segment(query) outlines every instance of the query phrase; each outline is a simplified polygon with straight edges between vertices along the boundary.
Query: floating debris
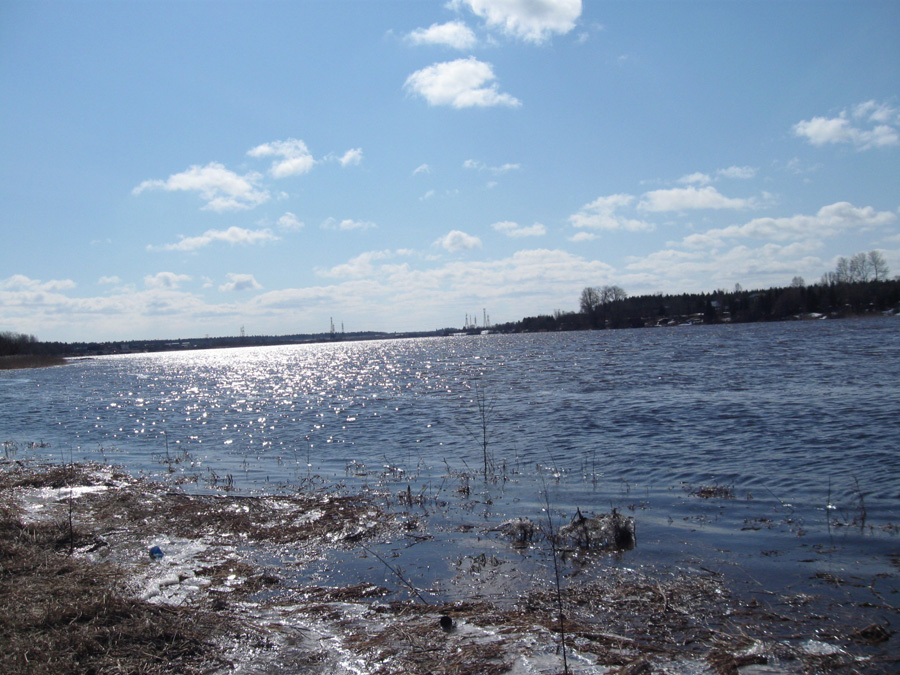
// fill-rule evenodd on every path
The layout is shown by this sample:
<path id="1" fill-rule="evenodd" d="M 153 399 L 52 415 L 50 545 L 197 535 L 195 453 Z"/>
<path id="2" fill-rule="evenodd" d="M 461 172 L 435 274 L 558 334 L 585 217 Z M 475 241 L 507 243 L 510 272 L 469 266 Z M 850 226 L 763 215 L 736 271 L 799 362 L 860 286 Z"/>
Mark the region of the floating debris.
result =
<path id="1" fill-rule="evenodd" d="M 575 515 L 570 523 L 560 528 L 558 532 L 558 539 L 561 545 L 588 550 L 605 550 L 614 551 L 633 550 L 636 545 L 635 525 L 634 518 L 625 516 L 613 509 L 610 514 L 592 515 L 586 516 L 578 509 Z"/>
<path id="2" fill-rule="evenodd" d="M 500 532 L 511 539 L 515 544 L 524 546 L 536 540 L 541 532 L 539 526 L 533 521 L 525 516 L 506 520 L 494 529 Z"/>

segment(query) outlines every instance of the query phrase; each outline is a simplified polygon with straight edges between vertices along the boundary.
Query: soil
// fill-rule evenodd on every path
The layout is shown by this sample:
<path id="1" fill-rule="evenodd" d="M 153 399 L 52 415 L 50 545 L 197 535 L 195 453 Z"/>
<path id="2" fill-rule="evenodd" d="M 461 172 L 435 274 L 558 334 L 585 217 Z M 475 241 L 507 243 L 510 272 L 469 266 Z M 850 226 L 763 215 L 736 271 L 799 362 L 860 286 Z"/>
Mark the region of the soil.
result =
<path id="1" fill-rule="evenodd" d="M 889 673 L 900 667 L 896 636 L 883 616 L 899 611 L 888 602 L 851 615 L 851 621 L 819 613 L 808 598 L 770 593 L 751 600 L 736 597 L 720 574 L 699 568 L 647 572 L 622 566 L 583 582 L 575 574 L 561 587 L 530 588 L 501 603 L 473 592 L 470 600 L 441 604 L 430 601 L 374 550 L 382 538 L 412 536 L 403 520 L 370 497 L 311 487 L 288 495 L 191 494 L 171 484 L 130 476 L 108 466 L 5 462 L 0 469 L 0 673 L 352 673 L 380 674 L 659 673 Z M 328 551 L 364 556 L 390 570 L 395 588 L 359 583 L 342 586 L 303 584 L 290 572 Z M 504 563 L 487 559 L 478 564 L 485 568 Z"/>

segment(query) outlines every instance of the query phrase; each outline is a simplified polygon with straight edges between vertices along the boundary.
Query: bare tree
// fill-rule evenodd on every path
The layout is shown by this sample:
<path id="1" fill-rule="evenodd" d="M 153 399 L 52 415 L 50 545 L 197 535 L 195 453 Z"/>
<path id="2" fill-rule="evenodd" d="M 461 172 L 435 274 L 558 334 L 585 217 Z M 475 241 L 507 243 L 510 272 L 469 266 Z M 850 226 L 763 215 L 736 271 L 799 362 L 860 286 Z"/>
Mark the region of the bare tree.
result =
<path id="1" fill-rule="evenodd" d="M 850 261 L 845 257 L 841 256 L 837 261 L 834 274 L 835 274 L 835 279 L 837 283 L 846 283 L 851 280 L 850 267 Z"/>
<path id="2" fill-rule="evenodd" d="M 868 257 L 864 252 L 854 254 L 850 259 L 849 266 L 850 282 L 865 282 L 869 280 L 870 272 Z"/>
<path id="3" fill-rule="evenodd" d="M 582 313 L 591 313 L 597 310 L 600 306 L 614 302 L 624 300 L 628 297 L 627 293 L 620 287 L 616 285 L 609 286 L 605 286 L 599 287 L 587 287 L 583 289 L 580 299 L 580 308 Z"/>
<path id="4" fill-rule="evenodd" d="M 889 269 L 882 253 L 876 250 L 873 250 L 868 253 L 867 258 L 873 281 L 883 281 L 887 279 L 889 274 Z"/>
<path id="5" fill-rule="evenodd" d="M 597 309 L 601 303 L 599 289 L 592 287 L 585 287 L 581 293 L 580 304 L 580 308 L 581 312 L 586 314 L 591 313 Z"/>
<path id="6" fill-rule="evenodd" d="M 794 276 L 791 282 L 791 287 L 798 288 L 802 288 L 806 285 L 803 277 L 799 276 Z"/>
<path id="7" fill-rule="evenodd" d="M 616 285 L 611 286 L 604 286 L 602 290 L 606 302 L 614 302 L 624 300 L 627 298 L 627 293 L 620 287 Z"/>

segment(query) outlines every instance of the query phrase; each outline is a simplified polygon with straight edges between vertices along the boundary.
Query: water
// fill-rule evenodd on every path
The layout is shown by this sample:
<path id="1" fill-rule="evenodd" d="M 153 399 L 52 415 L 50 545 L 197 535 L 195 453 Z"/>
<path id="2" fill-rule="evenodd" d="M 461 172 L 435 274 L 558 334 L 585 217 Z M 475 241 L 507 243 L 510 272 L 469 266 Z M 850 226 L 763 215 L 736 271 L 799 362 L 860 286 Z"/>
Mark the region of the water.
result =
<path id="1" fill-rule="evenodd" d="M 429 541 L 387 543 L 419 586 L 452 597 L 454 569 L 480 552 L 502 553 L 514 566 L 527 567 L 528 556 L 506 548 L 489 529 L 510 516 L 545 518 L 546 505 L 560 523 L 579 509 L 600 513 L 616 508 L 636 518 L 639 546 L 602 564 L 703 566 L 723 571 L 738 580 L 787 588 L 809 583 L 816 572 L 862 575 L 895 590 L 900 519 L 900 320 L 876 319 L 552 334 L 504 335 L 237 349 L 94 358 L 51 369 L 0 372 L 0 437 L 7 454 L 35 455 L 61 461 L 88 459 L 124 465 L 128 470 L 186 481 L 186 489 L 231 487 L 244 492 L 295 490 L 299 484 L 336 485 L 394 495 L 406 491 L 446 507 L 424 506 L 418 515 L 430 518 Z M 308 573 L 328 577 L 383 576 L 385 570 L 347 554 L 336 554 Z M 720 488 L 730 499 L 698 497 L 701 488 Z M 493 481 L 483 481 L 485 442 Z"/>

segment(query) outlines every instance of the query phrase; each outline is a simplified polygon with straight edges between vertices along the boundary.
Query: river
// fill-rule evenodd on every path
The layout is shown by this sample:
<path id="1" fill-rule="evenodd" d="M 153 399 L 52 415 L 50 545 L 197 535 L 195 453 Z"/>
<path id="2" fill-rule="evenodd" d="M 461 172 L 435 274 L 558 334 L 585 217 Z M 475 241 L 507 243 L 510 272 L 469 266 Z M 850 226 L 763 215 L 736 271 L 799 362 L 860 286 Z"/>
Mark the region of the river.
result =
<path id="1" fill-rule="evenodd" d="M 464 557 L 505 552 L 491 529 L 508 517 L 546 518 L 546 507 L 558 526 L 576 513 L 620 511 L 636 519 L 637 548 L 604 560 L 603 565 L 702 566 L 723 571 L 739 583 L 780 588 L 807 586 L 825 574 L 873 580 L 882 593 L 896 592 L 900 517 L 900 319 L 879 318 L 547 334 L 500 335 L 355 342 L 98 357 L 54 368 L 0 372 L 0 457 L 104 462 L 182 483 L 187 490 L 231 490 L 249 494 L 328 486 L 414 497 L 431 521 L 431 536 L 417 545 L 385 542 L 414 583 L 448 599 L 454 596 L 453 574 Z M 385 577 L 385 570 L 346 555 L 302 572 L 312 578 Z M 546 572 L 540 561 L 506 551 L 536 579 Z M 842 587 L 828 591 L 849 596 L 862 591 Z"/>

